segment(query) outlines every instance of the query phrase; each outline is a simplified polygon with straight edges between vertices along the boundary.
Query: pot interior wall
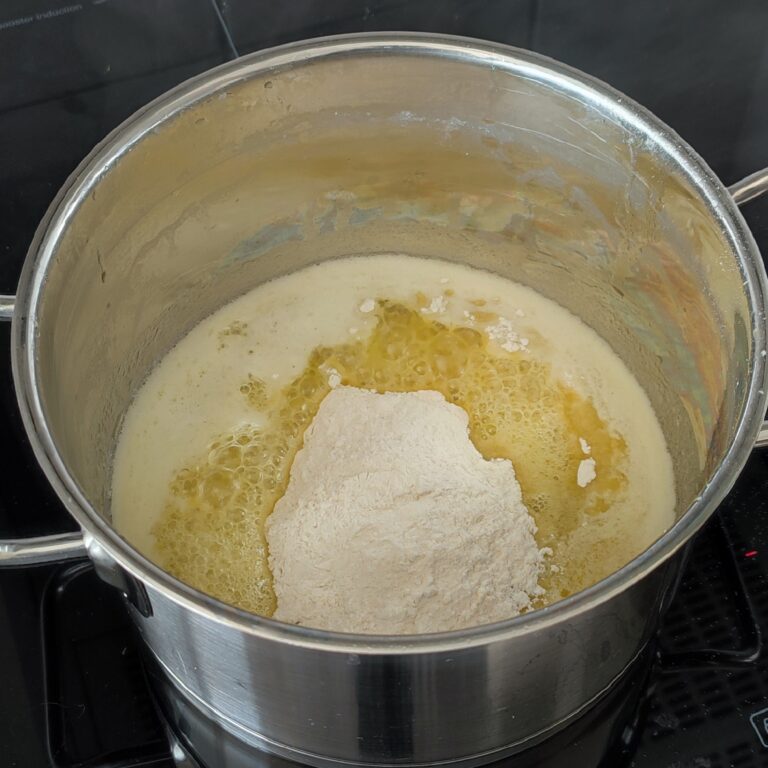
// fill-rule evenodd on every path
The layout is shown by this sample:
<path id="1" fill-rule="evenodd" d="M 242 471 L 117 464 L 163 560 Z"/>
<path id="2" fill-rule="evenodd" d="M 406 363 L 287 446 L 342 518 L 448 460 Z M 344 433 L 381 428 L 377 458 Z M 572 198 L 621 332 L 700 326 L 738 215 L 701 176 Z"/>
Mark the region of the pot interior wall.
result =
<path id="1" fill-rule="evenodd" d="M 192 326 L 226 302 L 262 282 L 311 263 L 351 254 L 395 251 L 468 263 L 527 284 L 579 315 L 612 345 L 647 391 L 660 419 L 674 460 L 680 513 L 686 509 L 729 446 L 745 395 L 751 349 L 749 311 L 737 258 L 699 194 L 653 141 L 616 117 L 585 89 L 560 87 L 531 65 L 498 65 L 402 53 L 319 58 L 301 66 L 287 61 L 264 73 L 255 62 L 249 75 L 205 93 L 198 87 L 193 105 L 153 129 L 96 174 L 58 240 L 39 310 L 39 378 L 44 407 L 63 458 L 96 508 L 108 516 L 110 462 L 125 410 L 153 364 Z"/>

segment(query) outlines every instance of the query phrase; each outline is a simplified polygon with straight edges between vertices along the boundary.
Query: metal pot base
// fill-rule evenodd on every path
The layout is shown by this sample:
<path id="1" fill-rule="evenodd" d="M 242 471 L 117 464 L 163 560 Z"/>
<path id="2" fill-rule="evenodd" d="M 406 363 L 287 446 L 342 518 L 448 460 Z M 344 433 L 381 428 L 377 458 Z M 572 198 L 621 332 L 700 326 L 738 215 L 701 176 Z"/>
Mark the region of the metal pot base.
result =
<path id="1" fill-rule="evenodd" d="M 390 763 L 373 760 L 369 762 L 355 762 L 330 758 L 297 750 L 271 741 L 226 719 L 192 695 L 164 669 L 148 652 L 145 656 L 151 689 L 168 736 L 172 760 L 178 768 L 254 768 L 294 768 L 298 765 L 309 765 L 324 768 L 343 766 L 377 767 L 411 765 L 425 765 L 403 759 Z M 566 750 L 571 759 L 579 749 L 579 765 L 597 765 L 609 748 L 624 749 L 633 739 L 642 697 L 654 657 L 652 644 L 645 648 L 610 686 L 582 708 L 561 722 L 527 739 L 493 751 L 430 764 L 470 768 L 503 762 L 505 768 L 557 768 Z"/>

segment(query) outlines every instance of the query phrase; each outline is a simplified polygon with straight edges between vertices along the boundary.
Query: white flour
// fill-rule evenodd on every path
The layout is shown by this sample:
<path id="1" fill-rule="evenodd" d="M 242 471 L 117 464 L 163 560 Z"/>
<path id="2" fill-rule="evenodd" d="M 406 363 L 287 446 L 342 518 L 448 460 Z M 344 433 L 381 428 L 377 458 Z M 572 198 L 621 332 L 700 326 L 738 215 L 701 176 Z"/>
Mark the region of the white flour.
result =
<path id="1" fill-rule="evenodd" d="M 486 328 L 486 332 L 489 338 L 497 343 L 505 350 L 509 352 L 516 352 L 522 349 L 527 349 L 529 343 L 528 339 L 519 335 L 511 321 L 504 317 L 500 317 L 495 324 L 491 325 Z"/>
<path id="2" fill-rule="evenodd" d="M 435 392 L 377 393 L 341 386 L 328 393 L 305 437 L 304 446 L 295 458 L 288 487 L 267 521 L 266 529 L 277 602 L 276 619 L 313 627 L 351 632 L 394 634 L 436 632 L 483 624 L 512 617 L 530 605 L 530 597 L 540 593 L 538 581 L 545 553 L 535 544 L 535 524 L 524 505 L 512 465 L 508 460 L 484 460 L 469 439 L 467 413 Z"/>

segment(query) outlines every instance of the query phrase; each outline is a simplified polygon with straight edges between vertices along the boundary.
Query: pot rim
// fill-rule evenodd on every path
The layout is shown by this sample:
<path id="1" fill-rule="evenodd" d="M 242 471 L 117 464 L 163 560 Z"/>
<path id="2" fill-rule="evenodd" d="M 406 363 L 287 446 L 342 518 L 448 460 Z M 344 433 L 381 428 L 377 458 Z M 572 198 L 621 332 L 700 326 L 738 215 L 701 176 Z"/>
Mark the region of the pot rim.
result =
<path id="1" fill-rule="evenodd" d="M 457 650 L 542 630 L 598 605 L 630 587 L 673 555 L 706 521 L 731 488 L 749 456 L 762 423 L 768 389 L 766 362 L 766 275 L 757 245 L 728 191 L 697 153 L 651 112 L 599 80 L 542 55 L 506 45 L 457 36 L 403 32 L 342 35 L 305 40 L 255 52 L 202 73 L 160 96 L 119 125 L 83 159 L 54 199 L 33 238 L 21 273 L 12 330 L 12 363 L 15 387 L 24 425 L 35 454 L 55 492 L 84 531 L 86 548 L 96 543 L 121 566 L 147 586 L 197 614 L 245 633 L 289 644 L 337 652 L 397 654 Z M 376 54 L 426 56 L 462 61 L 531 77 L 581 100 L 602 114 L 647 136 L 679 169 L 693 189 L 697 191 L 720 226 L 737 259 L 749 301 L 753 351 L 749 388 L 732 444 L 699 495 L 680 518 L 656 542 L 622 568 L 587 589 L 533 612 L 492 624 L 448 632 L 406 636 L 350 634 L 289 625 L 230 606 L 174 578 L 136 550 L 95 509 L 67 469 L 51 435 L 37 385 L 37 312 L 46 281 L 46 271 L 55 256 L 57 243 L 80 204 L 112 166 L 145 135 L 193 104 L 249 78 L 327 58 Z"/>

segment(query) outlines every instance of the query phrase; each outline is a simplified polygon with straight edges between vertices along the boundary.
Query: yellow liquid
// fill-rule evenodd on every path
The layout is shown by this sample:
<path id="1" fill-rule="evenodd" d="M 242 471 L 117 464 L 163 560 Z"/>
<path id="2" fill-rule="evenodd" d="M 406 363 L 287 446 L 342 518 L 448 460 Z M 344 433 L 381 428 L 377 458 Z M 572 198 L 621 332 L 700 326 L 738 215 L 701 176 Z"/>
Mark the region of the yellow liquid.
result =
<path id="1" fill-rule="evenodd" d="M 468 412 L 471 439 L 485 458 L 506 458 L 513 461 L 526 505 L 538 524 L 538 544 L 554 548 L 553 562 L 562 564 L 560 573 L 545 575 L 546 603 L 580 589 L 609 574 L 612 564 L 588 551 L 577 554 L 560 545 L 584 521 L 609 509 L 626 489 L 626 442 L 602 421 L 589 401 L 553 378 L 551 366 L 524 352 L 491 351 L 487 335 L 475 329 L 445 324 L 420 314 L 419 307 L 379 300 L 375 330 L 366 341 L 315 348 L 304 371 L 286 386 L 270 394 L 264 381 L 251 377 L 239 389 L 252 405 L 268 415 L 268 426 L 262 429 L 245 428 L 218 438 L 198 461 L 176 474 L 162 516 L 153 529 L 160 564 L 179 578 L 220 599 L 268 616 L 275 608 L 263 523 L 287 485 L 291 463 L 302 442 L 303 434 L 329 389 L 329 368 L 339 372 L 343 385 L 386 391 L 436 390 Z M 584 457 L 578 438 L 585 439 L 600 470 L 595 480 L 582 489 L 577 483 L 578 465 Z M 620 540 L 609 545 L 632 556 Z"/>
<path id="2" fill-rule="evenodd" d="M 471 440 L 486 458 L 508 458 L 514 465 L 526 505 L 536 521 L 538 546 L 552 548 L 553 554 L 540 582 L 546 592 L 537 604 L 546 604 L 589 586 L 628 562 L 650 543 L 648 531 L 660 535 L 672 514 L 671 468 L 656 422 L 655 445 L 644 435 L 627 435 L 602 415 L 588 394 L 565 382 L 547 338 L 529 327 L 530 345 L 510 353 L 489 339 L 485 329 L 499 319 L 491 295 L 467 294 L 462 305 L 472 307 L 471 320 L 456 323 L 458 312 L 437 315 L 429 313 L 429 299 L 424 293 L 401 293 L 397 300 L 379 295 L 374 312 L 365 316 L 366 328 L 349 340 L 313 347 L 286 383 L 253 374 L 223 377 L 228 397 L 235 393 L 243 413 L 233 428 L 200 445 L 170 476 L 155 514 L 142 522 L 152 533 L 152 557 L 169 572 L 202 591 L 250 611 L 269 616 L 276 608 L 263 524 L 287 485 L 292 460 L 302 444 L 303 434 L 330 388 L 329 375 L 338 372 L 342 384 L 381 391 L 436 390 L 468 412 Z M 632 438 L 660 463 L 658 482 L 663 487 L 665 508 L 648 524 L 644 489 L 639 487 L 639 448 L 631 458 Z M 243 336 L 242 352 L 247 355 L 249 324 L 236 319 L 217 332 L 217 349 L 224 350 L 233 337 Z M 583 488 L 577 482 L 579 463 L 587 457 L 582 440 L 589 444 L 589 457 L 595 460 L 596 478 Z M 446 303 L 457 302 L 452 288 L 440 289 Z M 126 519 L 126 503 L 116 509 L 116 525 Z M 127 495 L 116 483 L 115 503 Z M 118 452 L 116 472 L 126 463 Z M 128 418 L 124 432 L 130 432 L 135 424 Z"/>

